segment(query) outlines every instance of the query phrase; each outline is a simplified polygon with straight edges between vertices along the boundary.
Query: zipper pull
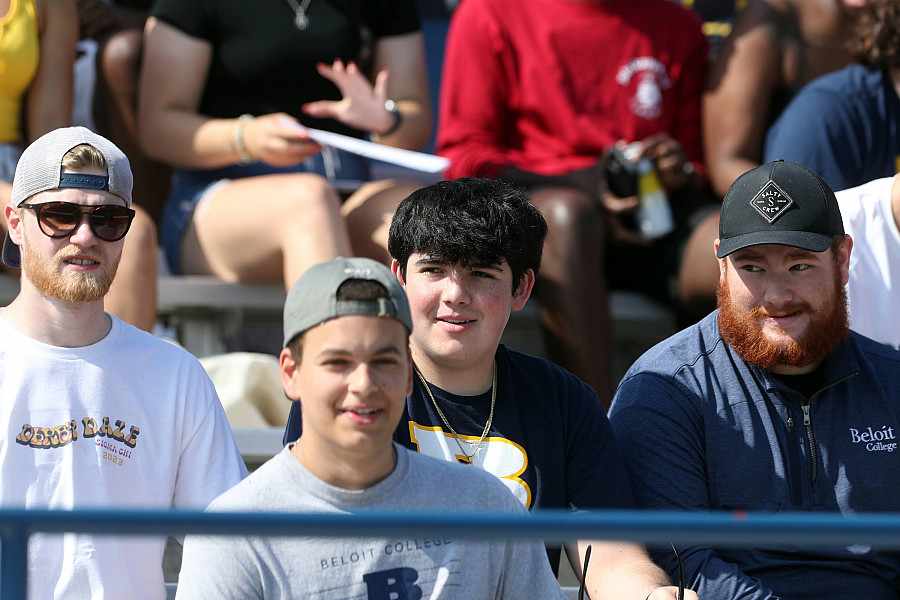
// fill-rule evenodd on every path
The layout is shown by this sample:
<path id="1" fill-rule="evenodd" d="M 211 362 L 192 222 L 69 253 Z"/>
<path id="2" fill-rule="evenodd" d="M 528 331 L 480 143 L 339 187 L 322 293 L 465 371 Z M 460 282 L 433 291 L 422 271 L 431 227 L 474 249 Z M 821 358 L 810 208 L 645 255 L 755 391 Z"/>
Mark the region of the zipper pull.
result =
<path id="1" fill-rule="evenodd" d="M 810 426 L 810 403 L 805 403 L 801 405 L 804 416 L 804 426 Z"/>
<path id="2" fill-rule="evenodd" d="M 793 433 L 793 421 L 792 417 L 789 413 L 787 416 L 787 428 L 789 433 Z"/>

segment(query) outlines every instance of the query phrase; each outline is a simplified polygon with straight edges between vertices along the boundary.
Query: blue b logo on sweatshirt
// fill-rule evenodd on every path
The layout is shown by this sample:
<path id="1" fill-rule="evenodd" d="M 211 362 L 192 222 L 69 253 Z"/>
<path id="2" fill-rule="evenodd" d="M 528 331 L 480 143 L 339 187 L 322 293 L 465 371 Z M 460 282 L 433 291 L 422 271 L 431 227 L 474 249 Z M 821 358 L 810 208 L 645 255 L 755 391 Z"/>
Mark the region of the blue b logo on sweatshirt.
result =
<path id="1" fill-rule="evenodd" d="M 416 570 L 406 567 L 393 569 L 365 574 L 363 578 L 367 588 L 367 596 L 369 600 L 421 600 L 423 593 L 420 587 L 414 584 L 418 578 L 418 574 Z"/>

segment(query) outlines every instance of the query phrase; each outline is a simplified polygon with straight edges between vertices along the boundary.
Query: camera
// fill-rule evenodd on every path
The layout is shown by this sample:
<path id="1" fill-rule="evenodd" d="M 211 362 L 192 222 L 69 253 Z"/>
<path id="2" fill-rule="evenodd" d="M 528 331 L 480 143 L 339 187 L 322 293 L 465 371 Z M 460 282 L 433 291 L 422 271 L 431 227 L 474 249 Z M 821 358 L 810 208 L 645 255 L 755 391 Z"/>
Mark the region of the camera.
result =
<path id="1" fill-rule="evenodd" d="M 612 147 L 606 165 L 606 170 L 607 184 L 610 191 L 617 196 L 622 198 L 637 195 L 638 191 L 638 167 L 637 163 L 629 159 L 625 149 L 617 145 Z"/>

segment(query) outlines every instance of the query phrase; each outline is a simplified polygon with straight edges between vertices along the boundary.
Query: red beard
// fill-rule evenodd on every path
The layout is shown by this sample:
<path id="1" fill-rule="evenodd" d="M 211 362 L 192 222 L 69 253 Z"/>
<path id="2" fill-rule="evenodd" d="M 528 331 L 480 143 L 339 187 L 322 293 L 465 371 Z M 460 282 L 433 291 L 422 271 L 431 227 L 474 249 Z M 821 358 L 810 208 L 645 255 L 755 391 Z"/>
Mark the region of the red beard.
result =
<path id="1" fill-rule="evenodd" d="M 22 256 L 22 271 L 39 292 L 50 298 L 73 304 L 79 304 L 101 300 L 107 293 L 115 276 L 119 261 L 118 257 L 112 262 L 99 250 L 88 248 L 82 249 L 71 247 L 48 258 L 39 256 L 26 237 L 24 252 Z M 91 273 L 63 273 L 63 264 L 66 258 L 75 254 L 82 254 L 98 261 L 105 267 L 99 274 Z"/>
<path id="2" fill-rule="evenodd" d="M 849 333 L 846 289 L 841 284 L 839 270 L 836 265 L 832 298 L 826 299 L 821 310 L 816 311 L 806 302 L 799 302 L 783 307 L 787 312 L 804 312 L 810 316 L 809 326 L 801 336 L 788 342 L 775 343 L 764 336 L 760 321 L 770 315 L 761 305 L 745 310 L 735 306 L 730 293 L 726 278 L 721 278 L 717 292 L 717 301 L 719 309 L 718 322 L 721 337 L 728 343 L 743 360 L 766 370 L 779 366 L 804 367 L 820 363 Z"/>

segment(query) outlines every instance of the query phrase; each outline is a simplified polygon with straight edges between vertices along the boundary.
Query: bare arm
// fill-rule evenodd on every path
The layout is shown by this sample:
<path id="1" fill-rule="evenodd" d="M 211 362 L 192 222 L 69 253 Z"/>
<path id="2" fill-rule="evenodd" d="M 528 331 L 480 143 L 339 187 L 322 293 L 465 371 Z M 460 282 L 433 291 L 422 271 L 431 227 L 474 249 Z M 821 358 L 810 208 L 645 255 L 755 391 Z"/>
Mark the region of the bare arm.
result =
<path id="1" fill-rule="evenodd" d="M 150 17 L 145 27 L 144 54 L 140 81 L 138 111 L 138 126 L 139 138 L 146 152 L 155 158 L 175 165 L 212 168 L 236 162 L 240 158 L 233 144 L 235 124 L 223 119 L 209 119 L 196 113 L 208 71 L 212 53 L 212 44 L 192 37 L 169 25 Z"/>
<path id="2" fill-rule="evenodd" d="M 403 36 L 384 38 L 376 45 L 375 64 L 376 73 L 386 69 L 390 75 L 388 83 L 388 97 L 395 100 L 403 116 L 403 125 L 391 136 L 379 136 L 378 141 L 393 146 L 414 149 L 422 148 L 428 141 L 432 131 L 433 122 L 425 61 L 424 40 L 421 31 Z"/>
<path id="3" fill-rule="evenodd" d="M 566 546 L 566 551 L 574 568 L 580 576 L 583 569 L 583 559 L 587 546 L 591 545 L 591 554 L 585 588 L 592 599 L 615 598 L 625 600 L 676 600 L 678 587 L 672 585 L 663 570 L 653 563 L 642 546 L 628 542 L 592 541 L 581 540 L 575 545 Z M 689 590 L 685 590 L 685 600 L 697 600 L 697 595 Z"/>
<path id="4" fill-rule="evenodd" d="M 240 162 L 242 157 L 236 144 L 237 130 L 241 128 L 244 148 L 251 158 L 277 165 L 296 164 L 318 150 L 318 146 L 308 140 L 304 128 L 287 114 L 279 113 L 261 116 L 245 123 L 234 119 L 213 119 L 197 113 L 214 49 L 210 43 L 188 35 L 174 27 L 150 17 L 145 28 L 144 55 L 140 84 L 138 114 L 138 133 L 141 144 L 148 155 L 173 165 L 194 168 L 216 168 Z"/>
<path id="5" fill-rule="evenodd" d="M 26 99 L 26 134 L 29 142 L 51 130 L 69 125 L 71 120 L 73 89 L 73 69 L 78 32 L 78 18 L 74 0 L 37 0 L 40 43 L 40 59 L 36 74 L 28 89 Z"/>
<path id="6" fill-rule="evenodd" d="M 710 74 L 709 84 L 703 98 L 702 127 L 707 169 L 715 194 L 723 196 L 732 182 L 742 173 L 760 164 L 763 144 L 772 97 L 781 81 L 782 57 L 776 33 L 776 19 L 783 18 L 774 4 L 758 1 L 750 4 L 740 16 L 730 37 L 724 42 Z"/>

